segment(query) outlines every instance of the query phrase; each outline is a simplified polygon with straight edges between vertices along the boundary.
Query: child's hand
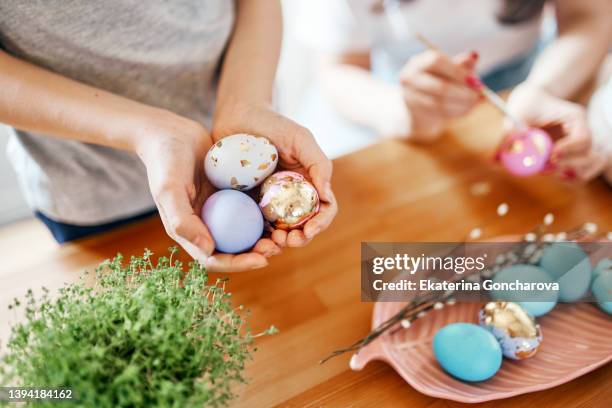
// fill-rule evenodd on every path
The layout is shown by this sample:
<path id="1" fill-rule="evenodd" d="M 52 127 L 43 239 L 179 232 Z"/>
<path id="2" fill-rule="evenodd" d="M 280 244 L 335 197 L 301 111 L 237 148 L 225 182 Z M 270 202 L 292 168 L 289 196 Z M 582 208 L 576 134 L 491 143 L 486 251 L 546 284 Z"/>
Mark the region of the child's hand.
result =
<path id="1" fill-rule="evenodd" d="M 511 93 L 508 102 L 508 109 L 529 126 L 541 128 L 548 132 L 553 139 L 554 143 L 551 160 L 553 173 L 563 179 L 570 180 L 589 181 L 598 175 L 604 170 L 607 160 L 603 155 L 591 149 L 591 136 L 587 119 L 586 109 L 580 105 L 553 96 L 544 89 L 526 84 L 521 84 Z"/>
<path id="2" fill-rule="evenodd" d="M 158 115 L 151 119 L 138 137 L 137 153 L 146 166 L 150 189 L 167 233 L 173 239 L 194 258 L 212 271 L 241 271 L 267 266 L 267 257 L 280 252 L 278 246 L 268 239 L 259 240 L 251 252 L 237 255 L 223 254 L 212 256 L 214 249 L 214 241 L 199 215 L 203 203 L 215 190 L 203 176 L 203 157 L 212 143 L 210 135 L 199 123 L 168 113 Z"/>
<path id="3" fill-rule="evenodd" d="M 428 50 L 411 58 L 403 68 L 400 77 L 404 93 L 405 102 L 411 116 L 411 139 L 418 141 L 431 141 L 437 139 L 449 119 L 466 115 L 480 100 L 479 94 L 466 85 L 467 78 L 473 74 L 478 55 L 474 52 L 461 54 L 451 59 L 443 53 L 432 50 Z"/>
<path id="4" fill-rule="evenodd" d="M 330 225 L 337 212 L 337 204 L 331 188 L 332 163 L 324 154 L 309 131 L 303 127 L 275 112 L 267 105 L 246 104 L 239 106 L 234 106 L 228 115 L 218 115 L 213 126 L 213 140 L 218 140 L 225 136 L 238 133 L 247 133 L 266 137 L 275 145 L 279 152 L 279 166 L 285 169 L 296 171 L 308 176 L 317 190 L 321 201 L 319 213 L 306 223 L 302 229 L 296 229 L 289 232 L 282 230 L 274 230 L 271 237 L 274 242 L 281 247 L 300 247 L 306 245 L 311 239 Z"/>

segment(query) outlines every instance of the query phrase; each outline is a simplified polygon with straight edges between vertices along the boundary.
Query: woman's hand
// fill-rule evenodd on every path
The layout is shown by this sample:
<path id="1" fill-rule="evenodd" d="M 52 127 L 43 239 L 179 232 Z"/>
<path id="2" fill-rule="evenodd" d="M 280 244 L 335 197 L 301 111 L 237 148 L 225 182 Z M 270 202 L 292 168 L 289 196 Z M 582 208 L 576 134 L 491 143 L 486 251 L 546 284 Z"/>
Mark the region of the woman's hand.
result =
<path id="1" fill-rule="evenodd" d="M 507 109 L 530 126 L 541 128 L 549 133 L 554 141 L 551 159 L 553 173 L 563 179 L 570 180 L 589 181 L 601 173 L 605 167 L 608 159 L 602 154 L 591 149 L 591 135 L 588 125 L 586 110 L 583 106 L 555 97 L 542 88 L 527 84 L 522 84 L 515 88 L 510 95 Z"/>
<path id="2" fill-rule="evenodd" d="M 237 255 L 224 254 L 211 256 L 214 251 L 214 240 L 199 215 L 204 202 L 215 190 L 206 179 L 203 172 L 203 159 L 212 142 L 209 133 L 198 123 L 171 113 L 162 111 L 148 122 L 146 127 L 142 129 L 135 147 L 138 154 L 146 166 L 150 189 L 167 233 L 173 239 L 193 257 L 212 271 L 241 271 L 267 266 L 266 258 L 280 251 L 271 240 L 260 240 L 251 252 Z"/>
<path id="3" fill-rule="evenodd" d="M 310 179 L 317 190 L 321 201 L 319 213 L 305 224 L 303 229 L 296 229 L 289 232 L 282 230 L 274 230 L 271 236 L 272 240 L 280 247 L 300 247 L 306 245 L 311 239 L 330 225 L 337 212 L 337 203 L 331 188 L 332 164 L 319 147 L 310 131 L 294 122 L 273 111 L 269 106 L 265 105 L 245 103 L 222 109 L 217 115 L 213 129 L 213 139 L 216 141 L 226 136 L 238 133 L 247 133 L 266 137 L 275 145 L 279 153 L 279 166 L 285 169 L 299 172 L 305 175 Z"/>
<path id="4" fill-rule="evenodd" d="M 448 120 L 466 115 L 480 100 L 479 93 L 467 86 L 470 76 L 474 75 L 474 69 L 478 56 L 475 52 L 461 54 L 451 59 L 440 51 L 429 50 L 412 57 L 401 70 L 400 78 L 404 94 L 404 100 L 411 117 L 411 139 L 425 142 L 437 139 Z"/>

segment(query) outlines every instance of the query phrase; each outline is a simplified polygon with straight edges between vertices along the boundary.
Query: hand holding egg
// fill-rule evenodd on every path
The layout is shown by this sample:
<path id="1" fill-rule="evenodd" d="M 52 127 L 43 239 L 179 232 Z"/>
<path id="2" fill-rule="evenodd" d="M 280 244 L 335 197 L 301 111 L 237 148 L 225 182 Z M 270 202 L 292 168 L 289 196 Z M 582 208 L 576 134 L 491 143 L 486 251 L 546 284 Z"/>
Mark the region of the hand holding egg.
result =
<path id="1" fill-rule="evenodd" d="M 265 136 L 278 151 L 278 165 L 280 169 L 293 171 L 302 175 L 313 185 L 320 199 L 319 211 L 298 228 L 286 230 L 276 228 L 271 235 L 271 239 L 280 247 L 300 247 L 306 245 L 311 239 L 330 225 L 337 212 L 337 204 L 331 188 L 332 163 L 325 155 L 318 145 L 310 131 L 289 119 L 280 115 L 264 104 L 239 103 L 233 106 L 224 113 L 222 109 L 218 114 L 213 130 L 213 134 L 218 136 L 214 139 L 219 141 L 218 135 L 227 135 L 238 133 L 244 133 Z"/>
<path id="2" fill-rule="evenodd" d="M 550 168 L 560 178 L 569 180 L 576 179 L 586 180 L 593 176 L 597 171 L 595 160 L 589 156 L 591 141 L 591 137 L 587 120 L 586 109 L 581 105 L 564 100 L 552 94 L 544 88 L 527 83 L 523 83 L 515 88 L 511 93 L 508 99 L 508 110 L 515 116 L 532 128 L 541 129 L 531 136 L 532 129 L 522 136 L 535 148 L 535 160 L 527 159 L 527 164 L 533 164 L 526 170 L 521 168 L 520 164 L 512 163 L 512 173 L 521 172 L 517 175 L 528 175 L 534 172 L 540 162 L 537 158 L 546 156 L 548 149 L 551 160 Z M 538 148 L 533 142 L 533 136 L 542 131 L 546 133 L 553 142 L 549 149 L 547 141 Z"/>
<path id="3" fill-rule="evenodd" d="M 264 229 L 264 217 L 272 228 L 278 228 L 284 230 L 294 230 L 300 228 L 319 211 L 319 196 L 315 188 L 301 174 L 291 171 L 283 171 L 273 175 L 278 159 L 278 153 L 274 145 L 266 138 L 245 134 L 238 134 L 224 138 L 211 147 L 206 156 L 204 166 L 207 177 L 215 187 L 222 189 L 209 197 L 202 210 L 202 218 L 208 227 L 215 242 L 216 249 L 226 254 L 240 254 L 253 248 L 259 240 Z M 261 200 L 259 205 L 248 195 L 240 191 L 250 190 L 264 182 L 260 192 Z"/>

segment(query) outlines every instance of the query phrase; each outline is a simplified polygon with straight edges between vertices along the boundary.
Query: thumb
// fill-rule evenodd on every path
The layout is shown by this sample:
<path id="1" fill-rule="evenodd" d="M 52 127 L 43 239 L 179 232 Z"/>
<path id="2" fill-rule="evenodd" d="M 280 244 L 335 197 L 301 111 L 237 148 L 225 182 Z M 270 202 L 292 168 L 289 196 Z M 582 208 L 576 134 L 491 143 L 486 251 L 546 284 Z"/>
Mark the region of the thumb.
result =
<path id="1" fill-rule="evenodd" d="M 182 247 L 195 259 L 204 263 L 214 250 L 214 241 L 208 229 L 200 218 L 194 211 L 190 203 L 188 192 L 178 187 L 172 187 L 164 190 L 158 194 L 156 194 L 155 201 L 160 213 L 161 218 L 167 233 L 172 238 Z"/>
<path id="2" fill-rule="evenodd" d="M 309 171 L 309 175 L 312 180 L 313 184 L 318 192 L 320 197 L 323 201 L 330 202 L 333 200 L 333 194 L 331 188 L 331 184 L 332 166 L 331 161 L 327 160 L 317 163 L 310 167 Z"/>
<path id="3" fill-rule="evenodd" d="M 310 131 L 304 129 L 304 134 L 298 137 L 300 141 L 295 153 L 298 160 L 307 171 L 309 176 L 318 192 L 320 197 L 323 201 L 330 202 L 333 198 L 333 194 L 331 190 L 332 163 L 327 157 L 317 143 Z"/>

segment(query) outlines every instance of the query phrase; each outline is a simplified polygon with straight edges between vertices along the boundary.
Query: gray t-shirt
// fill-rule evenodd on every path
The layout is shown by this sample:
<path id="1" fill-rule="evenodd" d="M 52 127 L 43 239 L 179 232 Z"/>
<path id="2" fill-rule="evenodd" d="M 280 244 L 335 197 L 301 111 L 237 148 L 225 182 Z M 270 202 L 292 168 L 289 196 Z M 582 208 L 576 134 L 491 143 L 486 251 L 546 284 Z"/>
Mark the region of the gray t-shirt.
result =
<path id="1" fill-rule="evenodd" d="M 65 76 L 147 104 L 170 110 L 209 126 L 212 114 L 218 66 L 232 29 L 234 20 L 234 2 L 230 0 L 104 0 L 30 0 L 26 1 L 0 1 L 0 47 L 12 55 Z M 93 225 L 131 216 L 153 208 L 154 204 L 149 191 L 144 167 L 137 157 L 129 153 L 100 146 L 58 139 L 17 130 L 9 144 L 8 155 L 17 172 L 26 197 L 31 207 L 58 221 L 80 225 Z"/>

